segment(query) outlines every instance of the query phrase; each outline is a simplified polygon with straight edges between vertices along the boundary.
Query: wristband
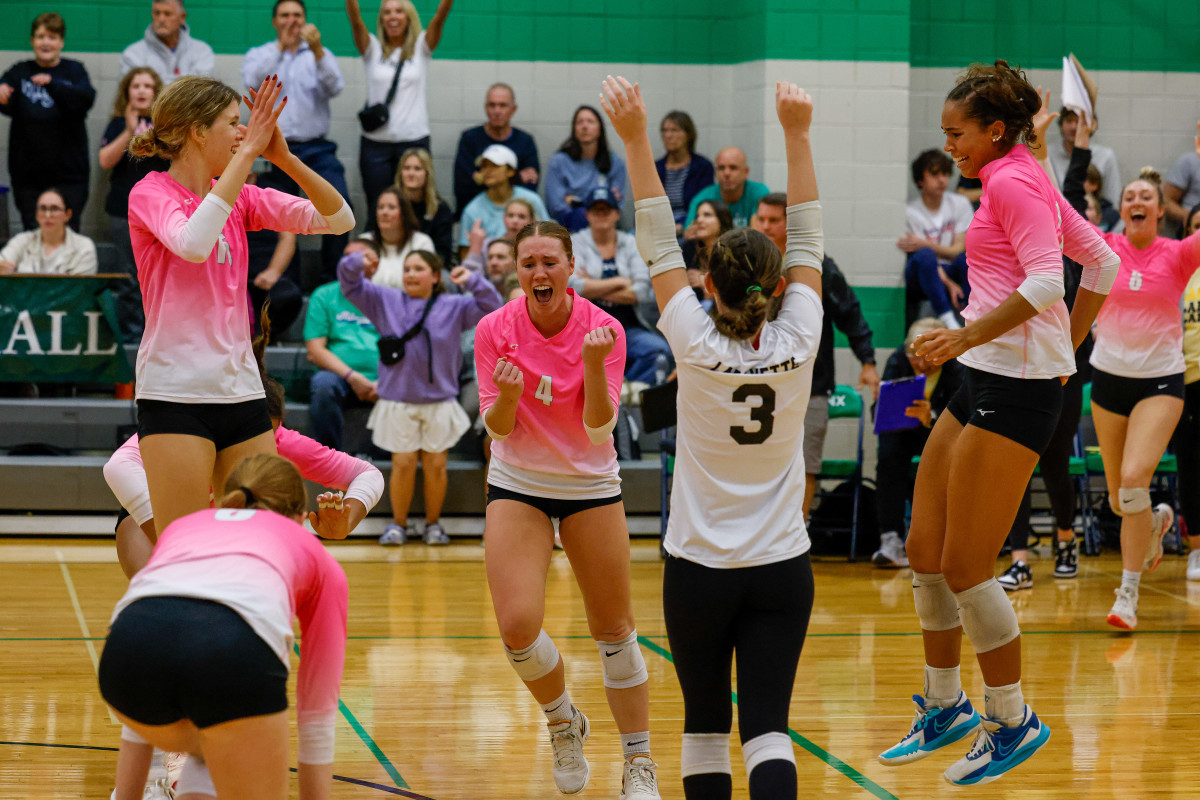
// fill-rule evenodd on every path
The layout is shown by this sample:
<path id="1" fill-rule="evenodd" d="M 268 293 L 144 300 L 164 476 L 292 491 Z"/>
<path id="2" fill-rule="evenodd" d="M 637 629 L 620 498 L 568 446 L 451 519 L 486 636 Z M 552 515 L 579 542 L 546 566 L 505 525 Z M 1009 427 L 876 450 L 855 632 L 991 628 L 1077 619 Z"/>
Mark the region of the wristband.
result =
<path id="1" fill-rule="evenodd" d="M 343 380 L 344 380 L 348 383 L 351 375 L 354 374 L 354 369 L 350 368 L 345 372 L 343 376 Z"/>

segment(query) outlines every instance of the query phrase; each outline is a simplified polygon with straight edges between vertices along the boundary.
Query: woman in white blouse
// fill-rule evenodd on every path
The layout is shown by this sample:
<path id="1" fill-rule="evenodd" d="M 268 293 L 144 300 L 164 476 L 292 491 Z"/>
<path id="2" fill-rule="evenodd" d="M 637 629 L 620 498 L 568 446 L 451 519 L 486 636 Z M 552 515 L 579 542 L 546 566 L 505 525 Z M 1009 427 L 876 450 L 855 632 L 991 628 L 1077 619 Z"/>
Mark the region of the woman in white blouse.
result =
<path id="1" fill-rule="evenodd" d="M 38 197 L 36 209 L 37 229 L 20 233 L 11 239 L 0 252 L 0 273 L 80 275 L 97 273 L 97 256 L 95 246 L 91 239 L 75 232 L 68 227 L 72 212 L 59 192 L 52 188 L 45 191 Z"/>
<path id="2" fill-rule="evenodd" d="M 351 25 L 354 42 L 363 59 L 367 80 L 367 106 L 387 103 L 387 121 L 380 128 L 362 133 L 359 164 L 370 217 L 380 192 L 393 183 L 402 154 L 406 149 L 418 147 L 430 150 L 430 131 L 426 97 L 426 79 L 431 58 L 441 39 L 445 20 L 454 0 L 439 0 L 437 9 L 427 28 L 422 29 L 421 20 L 411 0 L 383 0 L 377 18 L 377 34 L 371 34 L 363 20 L 358 0 L 346 0 L 346 11 Z M 388 96 L 399 66 L 400 71 L 394 94 L 388 103 Z"/>

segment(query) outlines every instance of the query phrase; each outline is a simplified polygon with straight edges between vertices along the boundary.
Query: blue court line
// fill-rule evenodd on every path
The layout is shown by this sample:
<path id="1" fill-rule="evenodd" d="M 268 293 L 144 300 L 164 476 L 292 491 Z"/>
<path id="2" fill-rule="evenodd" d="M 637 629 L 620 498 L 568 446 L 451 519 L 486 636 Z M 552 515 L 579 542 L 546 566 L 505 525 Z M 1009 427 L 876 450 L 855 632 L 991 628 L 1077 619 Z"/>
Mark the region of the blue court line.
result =
<path id="1" fill-rule="evenodd" d="M 846 763 L 821 748 L 792 729 L 788 728 L 788 735 L 794 743 L 845 776 L 870 793 L 881 800 L 900 800 L 896 796 L 871 780 Z M 638 640 L 640 644 L 673 664 L 673 656 L 668 650 L 645 637 L 639 635 Z M 730 695 L 733 703 L 737 704 L 737 696 L 735 692 Z"/>
<path id="2" fill-rule="evenodd" d="M 384 769 L 400 789 L 406 790 L 411 789 L 390 760 L 345 704 L 339 696 L 338 703 L 339 710 L 348 723 Z M 294 643 L 293 649 L 297 657 L 300 657 L 299 643 Z M 408 796 L 418 798 L 423 796 L 410 794 Z"/>
<path id="3" fill-rule="evenodd" d="M 402 796 L 414 800 L 432 800 L 431 798 L 401 789 L 389 787 L 360 779 L 336 775 L 332 776 L 333 780 L 366 787 L 394 795 Z M 114 747 L 49 743 L 9 741 L 0 741 L 0 746 L 17 746 L 115 752 L 119 749 Z M 297 768 L 289 768 L 289 772 L 296 773 Z"/>

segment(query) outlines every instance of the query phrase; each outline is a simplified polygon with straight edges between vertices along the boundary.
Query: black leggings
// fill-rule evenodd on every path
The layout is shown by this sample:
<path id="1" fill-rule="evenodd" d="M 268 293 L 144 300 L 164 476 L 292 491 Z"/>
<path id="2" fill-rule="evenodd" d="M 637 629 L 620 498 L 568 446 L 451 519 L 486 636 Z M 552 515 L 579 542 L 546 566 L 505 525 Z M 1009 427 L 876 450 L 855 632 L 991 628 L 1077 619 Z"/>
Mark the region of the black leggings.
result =
<path id="1" fill-rule="evenodd" d="M 1064 387 L 1062 410 L 1058 422 L 1039 464 L 1057 529 L 1073 529 L 1077 494 L 1075 480 L 1069 473 L 1069 461 L 1074 452 L 1074 442 L 1081 415 L 1083 386 L 1090 376 L 1090 336 L 1076 353 L 1077 370 Z M 1014 549 L 1027 550 L 1031 514 L 1030 491 L 1028 486 L 1009 537 L 1009 546 Z"/>
<path id="2" fill-rule="evenodd" d="M 1200 535 L 1200 381 L 1184 385 L 1184 409 L 1173 438 L 1172 445 L 1178 464 L 1178 499 L 1188 536 Z"/>
<path id="3" fill-rule="evenodd" d="M 733 656 L 737 657 L 739 734 L 743 743 L 767 733 L 786 733 L 793 685 L 813 603 L 813 576 L 808 553 L 785 561 L 747 568 L 715 569 L 669 555 L 665 565 L 663 596 L 665 622 L 676 672 L 684 696 L 684 734 L 729 733 L 732 727 L 731 670 Z"/>

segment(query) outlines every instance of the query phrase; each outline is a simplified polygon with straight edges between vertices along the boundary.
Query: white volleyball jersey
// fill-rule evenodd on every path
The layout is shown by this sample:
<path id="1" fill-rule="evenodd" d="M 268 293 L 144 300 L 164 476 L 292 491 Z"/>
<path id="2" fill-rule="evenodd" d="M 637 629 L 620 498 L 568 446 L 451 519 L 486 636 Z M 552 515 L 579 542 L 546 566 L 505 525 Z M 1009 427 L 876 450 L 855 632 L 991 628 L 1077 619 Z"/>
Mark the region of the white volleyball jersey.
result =
<path id="1" fill-rule="evenodd" d="M 804 554 L 811 547 L 801 511 L 806 477 L 802 449 L 804 419 L 810 395 L 814 360 L 821 337 L 822 305 L 817 293 L 802 284 L 789 284 L 778 318 L 764 325 L 756 349 L 750 341 L 738 341 L 720 334 L 690 288 L 681 290 L 668 303 L 658 323 L 671 346 L 678 368 L 678 419 L 675 471 L 665 548 L 670 554 L 713 568 L 740 568 L 778 562 Z"/>

